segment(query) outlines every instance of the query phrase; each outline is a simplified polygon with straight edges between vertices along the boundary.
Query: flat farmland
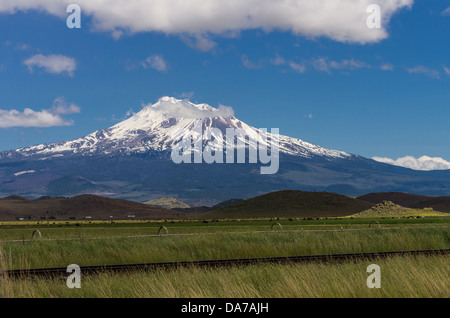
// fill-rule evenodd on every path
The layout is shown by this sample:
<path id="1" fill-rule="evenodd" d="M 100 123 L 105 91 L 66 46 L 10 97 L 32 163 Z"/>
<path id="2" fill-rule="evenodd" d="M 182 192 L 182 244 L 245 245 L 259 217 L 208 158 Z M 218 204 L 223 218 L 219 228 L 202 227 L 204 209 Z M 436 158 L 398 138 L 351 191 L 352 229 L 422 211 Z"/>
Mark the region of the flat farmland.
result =
<path id="1" fill-rule="evenodd" d="M 96 265 L 188 261 L 329 254 L 438 249 L 450 249 L 450 218 L 428 218 L 406 219 L 374 219 L 260 220 L 194 221 L 158 221 L 111 223 L 99 222 L 44 224 L 3 224 L 0 228 L 0 257 L 2 270 L 13 269 L 67 267 L 70 263 L 82 266 Z M 355 297 L 361 287 L 350 288 L 352 283 L 351 271 L 369 265 L 368 260 L 342 264 L 267 264 L 210 269 L 187 268 L 154 272 L 138 271 L 119 273 L 102 273 L 85 276 L 82 291 L 77 291 L 75 297 L 92 297 L 96 288 L 99 297 L 123 297 L 128 291 L 132 297 L 282 297 L 281 279 L 289 286 L 284 297 L 324 297 Z M 450 295 L 447 284 L 442 284 L 442 272 L 448 273 L 449 256 L 400 257 L 378 260 L 387 267 L 392 268 L 392 276 L 406 284 L 415 271 L 423 270 L 428 274 L 423 277 L 423 296 Z M 1 287 L 3 296 L 24 297 L 69 297 L 70 292 L 65 285 L 65 280 L 34 277 L 14 279 L 4 277 Z M 420 294 L 409 285 L 409 292 L 404 293 L 392 283 L 392 290 L 361 295 L 380 297 L 412 297 Z M 275 283 L 278 287 L 269 291 L 264 285 L 264 274 L 270 271 L 280 276 Z M 330 284 L 327 290 L 312 290 L 317 275 L 321 277 L 320 284 L 324 285 Z M 346 288 L 340 288 L 332 278 L 335 274 L 346 279 Z M 310 289 L 301 291 L 294 283 L 301 276 Z M 232 285 L 233 279 L 240 282 L 242 288 L 224 284 L 226 279 Z M 368 277 L 364 271 L 358 275 Z M 404 268 L 394 270 L 395 265 Z M 108 292 L 97 286 L 104 286 Z M 248 283 L 247 290 L 242 286 Z M 434 290 L 430 284 L 436 285 Z"/>

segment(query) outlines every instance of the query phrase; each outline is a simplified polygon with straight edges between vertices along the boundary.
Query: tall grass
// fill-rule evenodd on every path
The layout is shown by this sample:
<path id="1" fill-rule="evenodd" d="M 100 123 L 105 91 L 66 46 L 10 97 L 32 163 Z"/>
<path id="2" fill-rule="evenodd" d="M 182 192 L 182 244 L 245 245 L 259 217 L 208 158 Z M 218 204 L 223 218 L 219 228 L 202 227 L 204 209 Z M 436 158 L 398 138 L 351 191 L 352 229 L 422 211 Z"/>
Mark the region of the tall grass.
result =
<path id="1" fill-rule="evenodd" d="M 9 285 L 1 286 L 2 295 L 14 297 L 148 297 L 156 298 L 169 297 L 193 297 L 197 298 L 214 297 L 239 298 L 243 297 L 260 298 L 341 297 L 450 297 L 450 283 L 448 273 L 449 256 L 417 257 L 408 256 L 372 261 L 327 265 L 316 264 L 260 265 L 241 267 L 212 269 L 185 268 L 168 271 L 148 272 L 110 273 L 82 276 L 81 289 L 67 289 L 64 279 L 51 279 L 37 278 L 12 280 Z M 367 277 L 366 268 L 371 262 L 381 266 L 381 289 L 369 289 L 366 284 Z"/>
<path id="2" fill-rule="evenodd" d="M 1 245 L 0 246 L 0 298 L 11 297 L 12 286 L 8 277 L 8 276 L 3 273 L 9 267 L 7 263 L 7 260 L 5 256 L 5 252 Z"/>
<path id="3" fill-rule="evenodd" d="M 302 255 L 405 250 L 450 248 L 450 228 L 420 229 L 381 230 L 346 232 L 321 232 L 315 233 L 307 232 L 285 233 L 218 233 L 214 235 L 204 235 L 176 237 L 128 238 L 92 240 L 60 241 L 47 241 L 3 244 L 3 254 L 9 268 L 22 268 L 68 266 L 69 264 L 90 265 L 198 260 Z"/>

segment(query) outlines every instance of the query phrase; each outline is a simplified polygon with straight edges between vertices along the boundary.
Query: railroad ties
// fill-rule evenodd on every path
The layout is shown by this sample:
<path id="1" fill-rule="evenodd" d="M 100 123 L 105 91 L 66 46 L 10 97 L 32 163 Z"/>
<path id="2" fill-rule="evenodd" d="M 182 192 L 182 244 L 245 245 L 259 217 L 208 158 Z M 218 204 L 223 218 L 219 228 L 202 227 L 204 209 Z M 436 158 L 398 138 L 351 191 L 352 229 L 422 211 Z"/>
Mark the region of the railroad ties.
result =
<path id="1" fill-rule="evenodd" d="M 90 266 L 80 266 L 81 273 L 86 274 L 93 274 L 106 271 L 115 272 L 123 272 L 140 270 L 149 271 L 196 267 L 211 268 L 244 266 L 267 263 L 279 264 L 298 263 L 320 263 L 331 264 L 339 262 L 349 262 L 361 260 L 372 260 L 397 256 L 415 256 L 424 255 L 428 256 L 435 255 L 449 255 L 450 249 L 437 249 L 435 250 L 420 250 L 356 253 L 321 255 L 311 255 L 295 256 L 236 259 L 209 260 L 170 262 L 147 263 L 129 264 L 98 265 Z M 33 276 L 52 277 L 67 277 L 67 267 L 57 267 L 55 268 L 47 268 L 17 269 L 0 272 L 0 274 L 6 274 L 7 276 L 16 278 Z"/>

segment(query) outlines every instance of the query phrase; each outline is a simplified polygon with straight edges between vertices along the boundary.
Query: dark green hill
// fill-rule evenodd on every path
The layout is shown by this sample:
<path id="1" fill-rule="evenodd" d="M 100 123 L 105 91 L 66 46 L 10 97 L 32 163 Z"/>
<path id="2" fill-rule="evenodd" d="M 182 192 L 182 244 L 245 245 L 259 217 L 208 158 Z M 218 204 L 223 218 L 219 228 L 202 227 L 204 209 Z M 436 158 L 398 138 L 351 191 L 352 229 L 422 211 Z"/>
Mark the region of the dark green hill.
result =
<path id="1" fill-rule="evenodd" d="M 115 199 L 110 199 L 94 195 L 81 195 L 70 198 L 57 198 L 45 197 L 34 200 L 29 200 L 16 196 L 11 196 L 0 200 L 0 221 L 15 220 L 19 218 L 23 218 L 27 220 L 37 220 L 54 218 L 60 220 L 74 218 L 81 219 L 89 216 L 94 219 L 109 219 L 112 215 L 115 219 L 126 218 L 130 215 L 135 215 L 136 218 L 175 218 L 183 214 L 178 212 L 150 205 L 125 200 Z"/>
<path id="2" fill-rule="evenodd" d="M 205 218 L 240 218 L 263 217 L 324 217 L 345 216 L 354 214 L 366 210 L 373 204 L 366 202 L 338 194 L 325 192 L 313 192 L 289 190 L 274 192 L 238 202 L 234 204 L 222 207 L 204 215 Z"/>
<path id="3" fill-rule="evenodd" d="M 10 195 L 12 196 L 3 197 L 5 198 L 0 198 L 0 200 L 5 200 L 3 201 L 9 200 L 26 201 L 31 199 L 29 199 L 21 196 L 15 195 Z"/>
<path id="4" fill-rule="evenodd" d="M 216 209 L 227 206 L 243 201 L 243 199 L 232 199 L 224 201 L 223 201 L 213 206 L 212 209 Z"/>
<path id="5" fill-rule="evenodd" d="M 450 197 L 446 196 L 442 196 L 440 197 L 436 197 L 414 204 L 409 207 L 419 209 L 426 208 L 431 208 L 436 211 L 450 213 Z"/>

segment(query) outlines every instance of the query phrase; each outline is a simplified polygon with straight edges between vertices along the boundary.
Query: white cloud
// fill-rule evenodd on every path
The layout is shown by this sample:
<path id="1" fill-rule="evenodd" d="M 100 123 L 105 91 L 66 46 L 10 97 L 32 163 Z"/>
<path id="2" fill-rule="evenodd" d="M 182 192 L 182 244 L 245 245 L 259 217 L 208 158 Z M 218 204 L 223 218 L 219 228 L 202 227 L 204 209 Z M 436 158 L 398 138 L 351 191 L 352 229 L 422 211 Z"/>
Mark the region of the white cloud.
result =
<path id="1" fill-rule="evenodd" d="M 271 62 L 272 64 L 277 66 L 284 65 L 286 64 L 286 60 L 284 58 L 277 54 L 275 58 L 271 59 Z"/>
<path id="2" fill-rule="evenodd" d="M 261 65 L 257 63 L 250 61 L 246 55 L 242 55 L 241 58 L 242 62 L 244 67 L 248 69 L 257 69 L 261 68 Z"/>
<path id="3" fill-rule="evenodd" d="M 181 100 L 170 97 L 163 97 L 159 99 L 158 103 L 154 104 L 144 105 L 144 108 L 149 108 L 155 111 L 163 113 L 170 116 L 176 117 L 191 118 L 196 119 L 216 117 L 229 117 L 234 116 L 234 112 L 232 108 L 228 106 L 221 105 L 217 108 L 215 108 L 205 104 L 196 105 L 192 103 L 187 100 Z"/>
<path id="4" fill-rule="evenodd" d="M 0 128 L 21 127 L 43 127 L 62 126 L 66 126 L 71 125 L 74 123 L 66 121 L 58 115 L 50 113 L 48 110 L 35 111 L 31 109 L 27 108 L 22 112 L 15 110 L 0 110 Z"/>
<path id="5" fill-rule="evenodd" d="M 288 63 L 290 68 L 295 71 L 299 73 L 303 73 L 307 70 L 306 69 L 305 65 L 296 63 L 292 61 L 288 61 L 290 62 Z"/>
<path id="6" fill-rule="evenodd" d="M 185 99 L 192 99 L 194 96 L 195 95 L 193 91 L 189 91 L 191 92 L 184 92 L 179 95 L 180 98 Z"/>
<path id="7" fill-rule="evenodd" d="M 195 34 L 187 35 L 183 34 L 180 36 L 184 43 L 186 43 L 189 47 L 205 52 L 213 50 L 217 45 L 213 40 L 211 40 L 209 35 L 203 34 Z"/>
<path id="8" fill-rule="evenodd" d="M 168 63 L 166 61 L 163 56 L 159 55 L 151 55 L 153 56 L 149 56 L 142 64 L 145 68 L 148 67 L 150 67 L 160 72 L 164 72 L 167 71 L 168 67 Z"/>
<path id="9" fill-rule="evenodd" d="M 313 70 L 330 74 L 334 71 L 340 71 L 344 72 L 351 71 L 358 69 L 368 69 L 377 68 L 366 62 L 352 58 L 344 59 L 339 61 L 333 60 L 327 57 L 317 57 L 308 59 L 304 59 L 300 62 L 295 62 L 291 60 L 287 60 L 278 54 L 274 58 L 270 59 L 270 63 L 273 65 L 282 67 L 287 65 L 293 70 L 302 73 Z M 392 71 L 396 67 L 389 63 L 384 63 L 379 66 L 379 69 L 386 71 Z M 450 75 L 450 69 L 443 66 L 444 70 Z M 417 70 L 411 69 L 411 72 L 420 71 L 420 69 Z"/>
<path id="10" fill-rule="evenodd" d="M 406 68 L 407 72 L 410 74 L 423 74 L 429 77 L 434 78 L 439 78 L 440 74 L 439 75 L 439 71 L 420 65 L 410 68 Z"/>
<path id="11" fill-rule="evenodd" d="M 30 49 L 30 46 L 27 44 L 23 43 L 19 43 L 13 48 L 16 50 L 21 51 Z"/>
<path id="12" fill-rule="evenodd" d="M 340 61 L 329 60 L 327 57 L 321 57 L 317 58 L 314 58 L 310 60 L 304 61 L 302 65 L 304 73 L 308 67 L 306 66 L 311 67 L 317 71 L 326 73 L 331 74 L 331 70 L 339 70 L 343 71 L 348 70 L 353 70 L 363 68 L 371 68 L 371 65 L 367 64 L 366 62 L 353 59 L 353 58 Z"/>
<path id="13" fill-rule="evenodd" d="M 76 62 L 73 58 L 61 55 L 49 55 L 47 56 L 40 54 L 31 57 L 22 63 L 27 66 L 31 74 L 35 66 L 36 67 L 43 68 L 46 72 L 50 73 L 55 74 L 67 73 L 69 76 L 73 76 L 73 72 L 75 71 L 76 67 Z"/>
<path id="14" fill-rule="evenodd" d="M 329 64 L 332 69 L 341 69 L 339 70 L 347 69 L 352 70 L 362 68 L 370 68 L 370 65 L 362 61 L 357 60 L 351 59 L 347 59 L 340 62 L 334 61 L 330 61 Z"/>
<path id="15" fill-rule="evenodd" d="M 56 98 L 53 103 L 52 108 L 48 110 L 50 113 L 58 115 L 79 113 L 81 109 L 80 108 L 80 107 L 73 103 L 70 103 L 70 104 L 66 102 L 64 97 L 62 96 L 57 98 Z"/>
<path id="16" fill-rule="evenodd" d="M 136 114 L 135 113 L 133 110 L 133 109 L 130 108 L 125 114 L 122 120 L 124 120 Z"/>
<path id="17" fill-rule="evenodd" d="M 322 72 L 331 73 L 330 71 L 330 67 L 328 59 L 326 58 L 320 57 L 322 58 L 316 58 L 311 60 L 310 63 L 315 70 Z"/>
<path id="18" fill-rule="evenodd" d="M 325 37 L 341 42 L 362 44 L 378 42 L 388 37 L 386 29 L 392 16 L 400 10 L 406 8 L 411 8 L 414 0 L 376 0 L 382 11 L 382 29 L 368 29 L 366 22 L 371 13 L 366 13 L 366 8 L 375 1 L 369 0 L 350 1 L 346 0 L 246 0 L 192 0 L 188 1 L 170 0 L 155 0 L 151 1 L 133 0 L 114 0 L 104 1 L 78 0 L 77 4 L 81 6 L 83 15 L 92 17 L 93 29 L 110 33 L 119 38 L 123 34 L 131 34 L 139 32 L 158 32 L 188 36 L 194 39 L 193 44 L 204 50 L 212 49 L 216 45 L 207 35 L 235 34 L 245 30 L 261 29 L 267 32 L 276 30 L 287 31 L 310 38 Z M 38 10 L 66 19 L 66 6 L 74 1 L 70 0 L 2 0 L 0 4 L 0 12 L 12 14 L 18 11 Z"/>
<path id="19" fill-rule="evenodd" d="M 382 64 L 380 67 L 381 70 L 386 71 L 390 71 L 394 70 L 394 65 L 393 65 L 389 63 L 384 63 L 386 64 Z"/>
<path id="20" fill-rule="evenodd" d="M 64 97 L 58 97 L 53 103 L 53 108 L 37 111 L 27 108 L 22 112 L 14 109 L 10 110 L 0 110 L 0 128 L 23 127 L 42 127 L 65 126 L 74 125 L 72 120 L 67 121 L 60 116 L 62 115 L 80 113 L 80 107 L 72 103 L 68 104 L 64 99 Z"/>
<path id="21" fill-rule="evenodd" d="M 444 66 L 443 65 L 443 69 L 446 74 L 450 76 L 450 69 L 448 67 Z"/>
<path id="22" fill-rule="evenodd" d="M 450 16 L 450 7 L 447 8 L 443 11 L 440 13 L 445 16 Z"/>
<path id="23" fill-rule="evenodd" d="M 300 73 L 305 73 L 308 69 L 312 69 L 320 72 L 324 72 L 330 74 L 332 73 L 332 70 L 339 70 L 343 71 L 352 70 L 363 68 L 369 68 L 373 67 L 364 61 L 356 60 L 352 58 L 339 61 L 330 60 L 328 57 L 322 57 L 314 58 L 307 60 L 302 60 L 302 62 L 298 63 L 291 60 L 287 61 L 286 59 L 281 56 L 277 54 L 276 57 L 270 60 L 271 64 L 278 66 L 282 66 L 287 65 L 293 70 Z"/>
<path id="24" fill-rule="evenodd" d="M 444 158 L 436 157 L 423 156 L 419 158 L 416 158 L 412 156 L 404 156 L 406 157 L 399 158 L 395 160 L 390 158 L 384 157 L 373 157 L 372 159 L 376 161 L 394 165 L 412 169 L 417 170 L 423 170 L 427 171 L 434 170 L 445 170 L 450 169 L 450 162 L 443 159 Z"/>

